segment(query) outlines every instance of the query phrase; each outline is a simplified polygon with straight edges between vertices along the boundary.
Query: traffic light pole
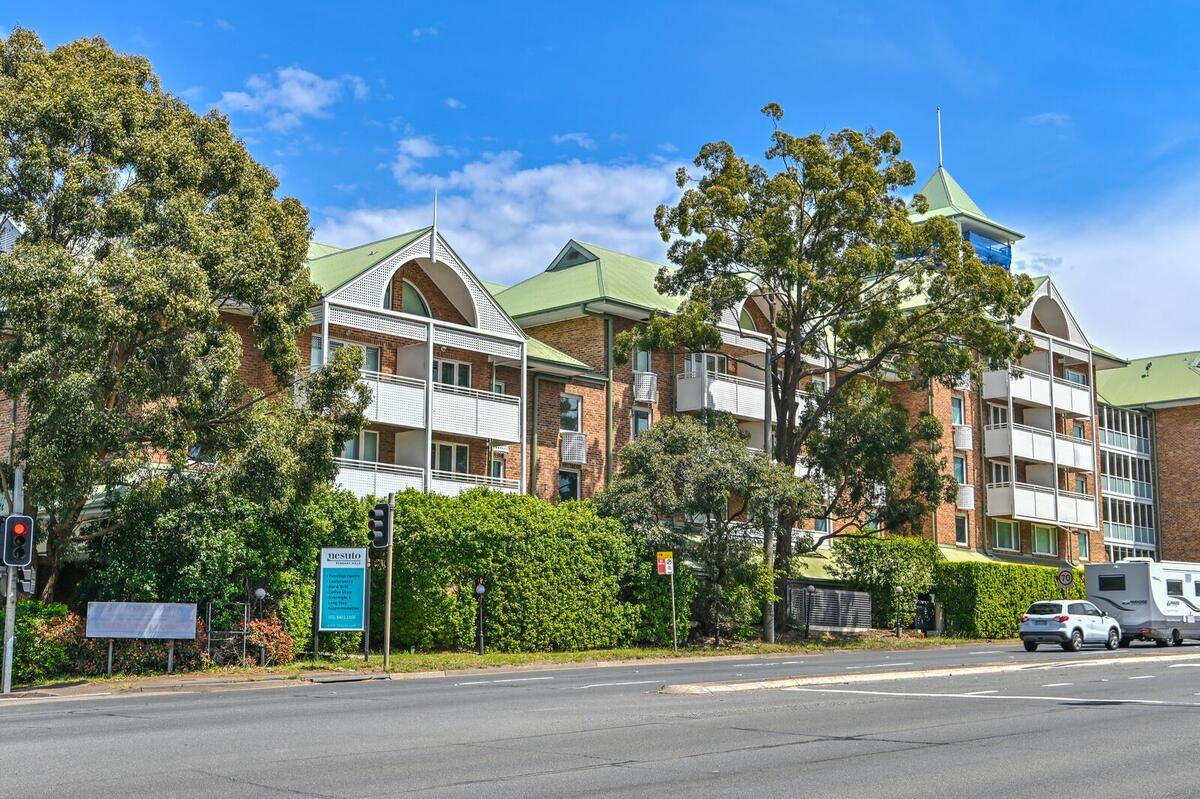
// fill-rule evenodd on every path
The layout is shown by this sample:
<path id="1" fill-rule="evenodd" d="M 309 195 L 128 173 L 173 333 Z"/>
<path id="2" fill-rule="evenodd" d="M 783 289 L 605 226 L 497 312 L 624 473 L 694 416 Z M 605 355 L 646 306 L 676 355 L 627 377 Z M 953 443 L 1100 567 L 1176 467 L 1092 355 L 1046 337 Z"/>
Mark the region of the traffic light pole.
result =
<path id="1" fill-rule="evenodd" d="M 17 566 L 7 566 L 7 577 L 4 634 L 3 669 L 2 690 L 6 695 L 11 693 L 11 682 L 15 642 L 15 623 L 17 592 Z M 19 467 L 14 470 L 13 506 L 9 513 L 19 514 L 24 512 L 23 480 L 23 469 Z M 30 540 L 32 546 L 32 534 Z"/>
<path id="2" fill-rule="evenodd" d="M 393 552 L 394 531 L 389 536 L 386 551 L 387 564 L 384 597 L 385 604 L 384 611 L 384 620 L 383 659 L 385 672 L 390 672 L 390 651 L 392 631 L 391 617 L 392 613 Z M 389 508 L 394 508 L 394 493 L 390 493 L 388 497 Z"/>

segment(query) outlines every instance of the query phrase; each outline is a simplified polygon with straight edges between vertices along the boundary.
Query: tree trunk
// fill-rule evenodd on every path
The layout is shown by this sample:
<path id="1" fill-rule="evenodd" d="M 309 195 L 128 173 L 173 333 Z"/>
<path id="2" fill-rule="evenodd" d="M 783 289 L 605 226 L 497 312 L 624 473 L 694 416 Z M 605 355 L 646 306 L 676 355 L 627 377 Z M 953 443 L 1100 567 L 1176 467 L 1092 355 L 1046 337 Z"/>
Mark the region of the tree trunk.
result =
<path id="1" fill-rule="evenodd" d="M 791 530 L 795 520 L 783 520 L 784 524 L 780 529 L 776 542 L 776 568 L 779 573 L 776 583 L 776 594 L 782 599 L 775 603 L 775 614 L 776 630 L 786 630 L 788 609 L 787 602 L 787 587 L 790 571 L 790 564 L 793 551 L 793 547 Z"/>

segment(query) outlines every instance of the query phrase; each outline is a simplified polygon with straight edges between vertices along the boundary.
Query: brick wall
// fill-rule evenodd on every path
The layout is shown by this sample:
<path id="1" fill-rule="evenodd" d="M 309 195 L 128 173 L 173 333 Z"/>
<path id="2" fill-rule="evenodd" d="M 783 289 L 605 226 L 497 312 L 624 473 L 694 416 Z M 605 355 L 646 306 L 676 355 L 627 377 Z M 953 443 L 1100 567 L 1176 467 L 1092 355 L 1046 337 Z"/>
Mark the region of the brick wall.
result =
<path id="1" fill-rule="evenodd" d="M 1154 414 L 1156 455 L 1158 464 L 1156 489 L 1159 500 L 1158 519 L 1161 553 L 1163 560 L 1200 561 L 1200 404 L 1155 410 Z"/>

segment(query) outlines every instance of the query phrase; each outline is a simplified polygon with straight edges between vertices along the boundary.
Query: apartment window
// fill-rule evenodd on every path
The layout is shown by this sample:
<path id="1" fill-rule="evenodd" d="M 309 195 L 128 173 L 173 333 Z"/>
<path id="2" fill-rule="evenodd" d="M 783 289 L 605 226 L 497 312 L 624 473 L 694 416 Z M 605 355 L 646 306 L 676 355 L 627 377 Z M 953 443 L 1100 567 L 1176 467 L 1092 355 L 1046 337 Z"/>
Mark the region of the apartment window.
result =
<path id="1" fill-rule="evenodd" d="M 439 471 L 465 474 L 469 473 L 469 449 L 468 445 L 439 442 L 434 441 L 431 448 L 431 456 L 432 468 Z"/>
<path id="2" fill-rule="evenodd" d="M 752 316 L 746 307 L 743 307 L 739 315 L 739 326 L 746 330 L 757 332 L 757 328 Z"/>
<path id="3" fill-rule="evenodd" d="M 490 464 L 490 476 L 495 479 L 500 479 L 504 478 L 504 462 L 503 458 L 493 457 Z"/>
<path id="4" fill-rule="evenodd" d="M 1090 541 L 1087 533 L 1077 533 L 1077 544 L 1078 556 L 1081 561 L 1086 561 L 1090 559 Z"/>
<path id="5" fill-rule="evenodd" d="M 988 404 L 988 425 L 1000 425 L 1007 424 L 1008 418 L 1008 410 L 1006 406 L 992 404 Z"/>
<path id="6" fill-rule="evenodd" d="M 634 371 L 644 372 L 648 372 L 652 370 L 651 363 L 651 352 L 639 348 L 633 350 L 632 357 L 632 367 Z"/>
<path id="7" fill-rule="evenodd" d="M 1065 370 L 1065 378 L 1070 382 L 1077 385 L 1083 386 L 1087 386 L 1087 379 L 1085 373 L 1075 370 Z"/>
<path id="8" fill-rule="evenodd" d="M 345 342 L 331 339 L 331 355 L 344 347 L 356 347 L 363 351 L 364 357 L 363 370 L 375 372 L 380 372 L 380 348 L 367 346 L 352 342 Z M 311 339 L 310 348 L 310 363 L 315 366 L 322 365 L 322 337 L 313 335 Z"/>
<path id="9" fill-rule="evenodd" d="M 1081 475 L 1077 475 L 1075 478 L 1075 492 L 1079 494 L 1087 494 L 1087 482 L 1085 477 Z"/>
<path id="10" fill-rule="evenodd" d="M 1084 425 L 1078 422 L 1074 422 L 1072 430 L 1073 436 L 1076 440 L 1084 440 Z"/>
<path id="11" fill-rule="evenodd" d="M 996 549 L 1015 550 L 1019 550 L 1019 538 L 1018 527 L 1016 523 L 1012 521 L 1002 520 L 994 520 L 994 538 L 993 545 Z"/>
<path id="12" fill-rule="evenodd" d="M 492 387 L 492 392 L 496 394 L 506 394 L 506 382 L 498 380 L 493 380 Z"/>
<path id="13" fill-rule="evenodd" d="M 727 374 L 727 359 L 725 354 L 692 352 L 685 355 L 684 360 L 684 371 L 685 377 L 699 377 L 706 368 L 709 373 L 722 375 Z"/>
<path id="14" fill-rule="evenodd" d="M 634 407 L 632 417 L 632 436 L 635 438 L 650 428 L 651 424 L 651 412 L 649 408 L 639 407 Z"/>
<path id="15" fill-rule="evenodd" d="M 827 382 L 821 378 L 812 378 L 809 383 L 809 391 L 814 394 L 825 394 L 827 390 Z"/>
<path id="16" fill-rule="evenodd" d="M 580 498 L 580 473 L 576 470 L 560 469 L 558 476 L 558 497 L 559 501 L 576 500 Z"/>
<path id="17" fill-rule="evenodd" d="M 813 520 L 813 528 L 815 532 L 823 534 L 828 534 L 830 530 L 830 518 L 817 518 Z"/>
<path id="18" fill-rule="evenodd" d="M 406 280 L 402 280 L 401 306 L 400 310 L 409 314 L 426 317 L 431 316 L 428 306 L 423 296 L 417 288 Z M 383 307 L 389 309 L 393 308 L 393 287 L 390 283 L 385 290 L 383 302 Z"/>
<path id="19" fill-rule="evenodd" d="M 952 424 L 961 425 L 965 424 L 965 403 L 963 397 L 956 395 L 952 395 L 951 400 L 951 410 Z"/>
<path id="20" fill-rule="evenodd" d="M 1010 464 L 999 461 L 989 461 L 989 483 L 994 484 L 1008 484 L 1010 481 Z"/>
<path id="21" fill-rule="evenodd" d="M 961 485 L 967 484 L 967 470 L 965 457 L 960 455 L 955 455 L 953 461 L 954 476 L 957 482 Z"/>
<path id="22" fill-rule="evenodd" d="M 1058 554 L 1057 537 L 1057 532 L 1055 528 L 1039 525 L 1033 525 L 1032 532 L 1033 552 L 1037 554 L 1054 556 Z"/>
<path id="23" fill-rule="evenodd" d="M 343 446 L 342 457 L 349 460 L 372 462 L 378 462 L 378 435 L 377 431 L 363 430 L 360 435 L 345 442 Z"/>
<path id="24" fill-rule="evenodd" d="M 581 411 L 582 397 L 577 395 L 562 393 L 559 400 L 560 416 L 560 431 L 581 432 Z"/>
<path id="25" fill-rule="evenodd" d="M 471 365 L 467 363 L 440 359 L 435 359 L 433 363 L 433 382 L 442 384 L 469 388 L 471 384 Z"/>
<path id="26" fill-rule="evenodd" d="M 969 545 L 969 516 L 960 514 L 955 516 L 955 536 L 956 544 L 963 546 Z"/>

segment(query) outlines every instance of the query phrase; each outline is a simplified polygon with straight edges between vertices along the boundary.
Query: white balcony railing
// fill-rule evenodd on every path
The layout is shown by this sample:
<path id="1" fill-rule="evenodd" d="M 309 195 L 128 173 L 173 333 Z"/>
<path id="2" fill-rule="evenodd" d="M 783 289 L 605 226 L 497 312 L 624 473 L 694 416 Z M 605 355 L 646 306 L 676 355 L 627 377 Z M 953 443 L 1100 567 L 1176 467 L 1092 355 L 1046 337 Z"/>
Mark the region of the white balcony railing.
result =
<path id="1" fill-rule="evenodd" d="M 975 509 L 975 486 L 966 484 L 959 484 L 956 502 L 956 507 L 958 510 L 971 511 Z"/>
<path id="2" fill-rule="evenodd" d="M 1016 482 L 1002 483 L 988 483 L 987 488 L 987 512 L 989 516 L 1011 516 L 1015 518 L 1095 529 L 1097 525 L 1096 500 L 1090 495 L 1061 490 L 1056 493 L 1052 487 Z"/>
<path id="3" fill-rule="evenodd" d="M 1092 417 L 1092 405 L 1090 387 L 1057 377 L 1053 381 L 1053 403 L 1056 410 L 1072 415 Z"/>
<path id="4" fill-rule="evenodd" d="M 729 375 L 709 372 L 705 373 L 684 373 L 676 376 L 676 404 L 679 411 L 717 410 L 727 412 L 741 419 L 760 420 L 764 419 L 765 388 L 762 382 Z"/>
<path id="5" fill-rule="evenodd" d="M 424 469 L 417 467 L 336 458 L 335 462 L 338 468 L 336 479 L 337 486 L 351 492 L 360 497 L 374 496 L 385 497 L 390 493 L 398 493 L 408 489 L 424 490 Z"/>
<path id="6" fill-rule="evenodd" d="M 581 465 L 587 463 L 587 434 L 580 432 L 560 431 L 560 456 L 563 463 Z"/>
<path id="7" fill-rule="evenodd" d="M 1012 455 L 1019 458 L 1052 464 L 1054 456 L 1054 438 L 1050 430 L 1019 424 L 1000 423 L 985 426 L 984 456 L 991 458 L 1003 458 Z"/>
<path id="8" fill-rule="evenodd" d="M 973 430 L 969 425 L 955 424 L 953 427 L 952 436 L 954 449 L 959 450 L 968 451 L 973 449 Z"/>
<path id="9" fill-rule="evenodd" d="M 993 370 L 985 372 L 983 376 L 983 398 L 988 399 L 1006 399 L 1010 393 L 1015 401 L 1042 406 L 1050 406 L 1052 401 L 1050 375 L 1019 367 L 1012 370 Z"/>
<path id="10" fill-rule="evenodd" d="M 434 399 L 432 411 L 433 427 L 436 431 L 515 443 L 519 441 L 520 418 L 520 397 L 439 383 L 434 383 Z"/>
<path id="11" fill-rule="evenodd" d="M 366 418 L 372 422 L 408 427 L 423 427 L 425 423 L 425 381 L 420 379 L 363 370 L 360 382 L 368 387 L 373 398 L 365 411 Z"/>
<path id="12" fill-rule="evenodd" d="M 1095 459 L 1091 441 L 1062 434 L 1055 434 L 1055 441 L 1057 465 L 1077 470 L 1094 471 L 1095 467 Z"/>
<path id="13" fill-rule="evenodd" d="M 646 403 L 655 403 L 657 400 L 657 374 L 653 372 L 634 371 L 633 376 L 633 394 L 635 402 Z"/>
<path id="14" fill-rule="evenodd" d="M 431 474 L 430 487 L 432 491 L 449 496 L 456 496 L 464 491 L 483 486 L 499 491 L 510 493 L 516 493 L 519 489 L 519 480 L 507 478 L 497 478 L 450 471 L 432 470 Z"/>

